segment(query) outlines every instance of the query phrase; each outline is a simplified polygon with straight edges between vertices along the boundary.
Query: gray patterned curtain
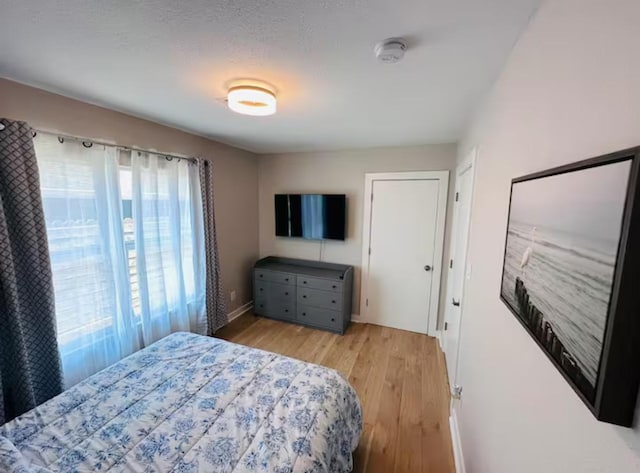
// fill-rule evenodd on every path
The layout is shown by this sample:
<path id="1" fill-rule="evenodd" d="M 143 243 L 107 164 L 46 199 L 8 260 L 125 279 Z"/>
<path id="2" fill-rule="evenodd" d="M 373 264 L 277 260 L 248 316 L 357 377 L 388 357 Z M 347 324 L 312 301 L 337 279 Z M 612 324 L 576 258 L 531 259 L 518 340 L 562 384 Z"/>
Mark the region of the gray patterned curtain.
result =
<path id="1" fill-rule="evenodd" d="M 204 159 L 199 159 L 199 173 L 201 188 L 204 219 L 206 262 L 206 311 L 208 327 L 207 333 L 210 337 L 220 328 L 228 323 L 224 294 L 221 282 L 219 258 L 216 233 L 213 188 L 213 173 L 212 164 Z"/>
<path id="2" fill-rule="evenodd" d="M 26 123 L 0 119 L 0 389 L 0 425 L 44 402 L 62 391 L 63 384 L 57 342 L 53 290 L 45 223 L 40 192 L 38 168 L 32 140 L 32 130 Z"/>

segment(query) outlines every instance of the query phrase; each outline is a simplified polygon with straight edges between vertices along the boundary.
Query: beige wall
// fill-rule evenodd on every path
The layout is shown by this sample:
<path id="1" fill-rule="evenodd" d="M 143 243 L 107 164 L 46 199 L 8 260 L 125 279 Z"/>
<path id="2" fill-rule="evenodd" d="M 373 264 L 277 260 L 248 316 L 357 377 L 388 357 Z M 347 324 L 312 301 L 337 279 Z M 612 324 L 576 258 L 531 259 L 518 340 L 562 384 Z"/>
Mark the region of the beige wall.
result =
<path id="1" fill-rule="evenodd" d="M 229 311 L 251 300 L 250 269 L 258 254 L 258 221 L 257 204 L 258 170 L 256 155 L 169 127 L 78 101 L 6 80 L 0 78 L 0 116 L 26 121 L 33 127 L 70 135 L 97 139 L 124 146 L 132 146 L 169 153 L 207 158 L 214 163 L 214 184 L 216 217 L 223 283 L 226 293 Z M 236 302 L 229 302 L 230 290 L 237 290 Z"/>
<path id="2" fill-rule="evenodd" d="M 364 177 L 365 173 L 376 172 L 454 170 L 456 155 L 456 146 L 452 144 L 413 147 L 387 148 L 347 151 L 301 153 L 261 156 L 259 160 L 259 184 L 260 256 L 276 255 L 316 260 L 320 257 L 320 242 L 275 237 L 274 218 L 274 193 L 343 193 L 347 195 L 347 238 L 345 242 L 329 241 L 324 242 L 323 261 L 355 265 L 355 279 L 353 313 L 359 313 L 360 288 L 360 269 L 362 261 L 362 238 Z M 446 271 L 442 271 L 442 281 L 446 281 Z M 449 257 L 445 247 L 444 261 Z M 440 297 L 441 308 L 445 297 Z M 448 218 L 446 240 L 450 223 Z M 450 185 L 450 195 L 454 188 Z"/>
<path id="3" fill-rule="evenodd" d="M 473 146 L 479 146 L 479 153 L 470 242 L 471 279 L 466 287 L 462 333 L 459 382 L 463 387 L 462 400 L 457 407 L 463 448 L 468 473 L 576 473 L 599 472 L 623 473 L 640 471 L 640 430 L 637 412 L 635 429 L 622 428 L 597 421 L 498 297 L 499 291 L 511 178 L 640 144 L 640 3 L 636 0 L 546 0 L 517 45 L 491 96 L 460 147 L 460 157 Z"/>

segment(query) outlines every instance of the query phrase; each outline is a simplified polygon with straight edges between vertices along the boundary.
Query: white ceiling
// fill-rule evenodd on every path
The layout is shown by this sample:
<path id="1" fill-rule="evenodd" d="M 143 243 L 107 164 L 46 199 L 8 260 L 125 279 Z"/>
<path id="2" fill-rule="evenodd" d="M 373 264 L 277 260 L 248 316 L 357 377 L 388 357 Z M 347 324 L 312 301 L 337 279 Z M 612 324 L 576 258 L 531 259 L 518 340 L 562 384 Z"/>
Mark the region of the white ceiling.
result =
<path id="1" fill-rule="evenodd" d="M 261 153 L 424 144 L 456 141 L 482 97 L 490 87 L 539 0 L 121 0 L 113 1 L 93 0 L 2 0 L 0 7 L 0 76 L 190 131 L 249 150 Z M 229 111 L 222 102 L 228 82 L 240 78 L 256 78 L 272 83 L 278 90 L 278 113 L 271 117 L 244 117 Z M 377 63 L 372 50 L 377 42 L 390 36 L 404 36 L 410 45 L 403 61 L 394 65 Z"/>

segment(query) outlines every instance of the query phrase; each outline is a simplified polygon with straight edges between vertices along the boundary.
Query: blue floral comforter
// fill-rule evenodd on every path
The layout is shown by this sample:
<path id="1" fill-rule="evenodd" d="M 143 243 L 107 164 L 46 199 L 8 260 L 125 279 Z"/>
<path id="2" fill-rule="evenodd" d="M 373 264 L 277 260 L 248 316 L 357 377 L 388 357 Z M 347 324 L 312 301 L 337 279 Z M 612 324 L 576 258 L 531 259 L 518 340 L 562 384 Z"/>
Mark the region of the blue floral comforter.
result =
<path id="1" fill-rule="evenodd" d="M 176 333 L 104 370 L 28 413 L 0 427 L 0 472 L 16 473 L 129 471 L 142 472 L 346 472 L 352 470 L 352 453 L 358 443 L 362 428 L 361 406 L 353 388 L 334 370 L 220 340 L 187 333 Z"/>

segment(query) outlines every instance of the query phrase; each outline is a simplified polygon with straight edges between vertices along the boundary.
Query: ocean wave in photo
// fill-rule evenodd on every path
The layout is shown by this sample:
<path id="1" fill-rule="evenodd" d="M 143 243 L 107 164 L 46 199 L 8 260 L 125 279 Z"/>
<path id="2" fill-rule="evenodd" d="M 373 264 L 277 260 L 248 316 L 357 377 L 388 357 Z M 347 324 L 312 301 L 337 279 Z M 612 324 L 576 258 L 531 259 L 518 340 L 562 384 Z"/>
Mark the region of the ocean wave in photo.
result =
<path id="1" fill-rule="evenodd" d="M 502 289 L 503 296 L 516 311 L 518 306 L 514 290 L 517 276 L 523 280 L 533 305 L 537 307 L 551 325 L 556 335 L 575 359 L 587 380 L 595 387 L 600 359 L 616 259 L 617 243 L 582 235 L 574 235 L 553 228 L 522 222 L 511 222 L 509 226 Z M 531 247 L 528 265 L 521 269 L 522 256 Z"/>

